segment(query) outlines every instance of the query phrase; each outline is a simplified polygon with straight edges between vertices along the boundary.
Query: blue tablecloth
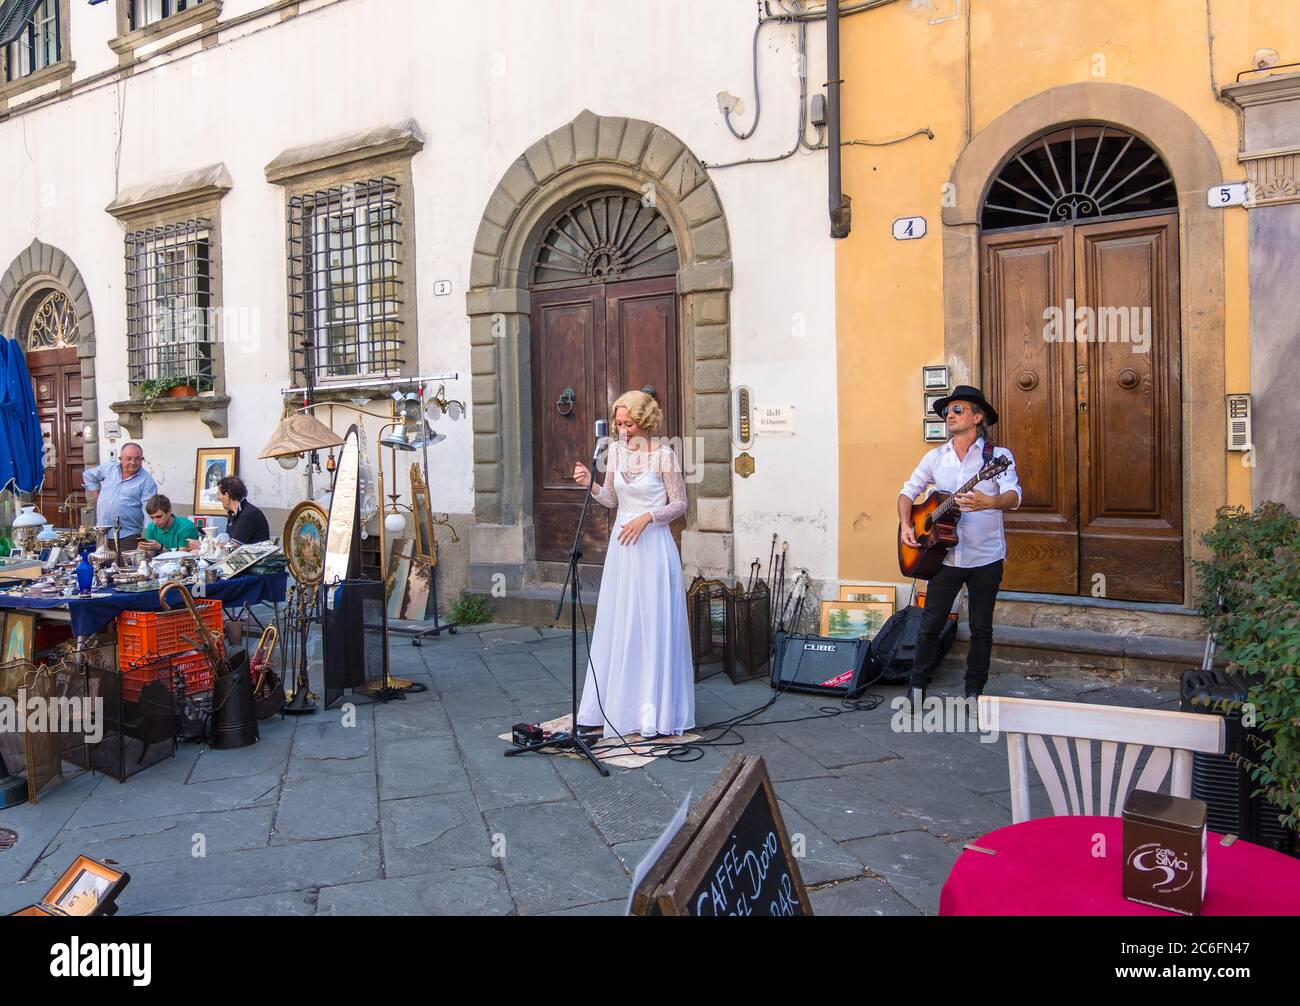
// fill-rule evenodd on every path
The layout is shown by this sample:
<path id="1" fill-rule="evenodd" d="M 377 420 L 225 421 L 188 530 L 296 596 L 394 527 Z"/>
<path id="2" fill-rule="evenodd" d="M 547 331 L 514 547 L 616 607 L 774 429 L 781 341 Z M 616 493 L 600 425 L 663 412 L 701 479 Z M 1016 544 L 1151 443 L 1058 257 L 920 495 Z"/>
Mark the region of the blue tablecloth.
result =
<path id="1" fill-rule="evenodd" d="M 103 631 L 121 611 L 162 611 L 157 590 L 135 592 L 95 591 L 106 596 L 84 599 L 76 597 L 33 598 L 14 595 L 0 594 L 0 608 L 16 608 L 29 610 L 64 609 L 70 611 L 72 632 L 76 636 L 89 636 Z M 227 609 L 265 602 L 279 602 L 285 600 L 288 573 L 283 572 L 265 575 L 245 575 L 207 584 L 206 598 L 221 600 Z M 176 608 L 182 605 L 178 591 L 170 591 L 168 597 L 169 606 Z"/>

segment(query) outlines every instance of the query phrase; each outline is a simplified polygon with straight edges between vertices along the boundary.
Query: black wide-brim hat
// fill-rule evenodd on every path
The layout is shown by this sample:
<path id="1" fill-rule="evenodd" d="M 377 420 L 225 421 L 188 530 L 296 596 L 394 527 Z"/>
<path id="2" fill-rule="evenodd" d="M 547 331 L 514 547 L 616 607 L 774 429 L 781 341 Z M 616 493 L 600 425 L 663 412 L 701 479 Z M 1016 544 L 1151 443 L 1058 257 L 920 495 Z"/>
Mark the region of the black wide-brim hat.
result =
<path id="1" fill-rule="evenodd" d="M 998 415 L 996 411 L 987 401 L 980 390 L 976 387 L 964 385 L 958 385 L 952 393 L 934 402 L 933 411 L 942 418 L 950 402 L 957 401 L 969 402 L 977 406 L 984 415 L 986 425 L 991 426 L 998 422 Z"/>

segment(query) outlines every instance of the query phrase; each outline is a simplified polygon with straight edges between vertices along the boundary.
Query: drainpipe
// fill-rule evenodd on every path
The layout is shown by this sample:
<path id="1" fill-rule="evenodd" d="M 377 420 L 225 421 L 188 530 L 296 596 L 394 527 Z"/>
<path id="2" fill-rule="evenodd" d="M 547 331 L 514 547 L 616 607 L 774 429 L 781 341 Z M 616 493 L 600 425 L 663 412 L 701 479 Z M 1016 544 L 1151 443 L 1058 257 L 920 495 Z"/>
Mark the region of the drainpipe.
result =
<path id="1" fill-rule="evenodd" d="M 832 238 L 841 239 L 848 237 L 851 227 L 851 198 L 842 193 L 841 164 L 840 94 L 840 54 L 839 35 L 840 19 L 839 0 L 828 0 L 827 9 L 828 137 L 829 210 Z"/>

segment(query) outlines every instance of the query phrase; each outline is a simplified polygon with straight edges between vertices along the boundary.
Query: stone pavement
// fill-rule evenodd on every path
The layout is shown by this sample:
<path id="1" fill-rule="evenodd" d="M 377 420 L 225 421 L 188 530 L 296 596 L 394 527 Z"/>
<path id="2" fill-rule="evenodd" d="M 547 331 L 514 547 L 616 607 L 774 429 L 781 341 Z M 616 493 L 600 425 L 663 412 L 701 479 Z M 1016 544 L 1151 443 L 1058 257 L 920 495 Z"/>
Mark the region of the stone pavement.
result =
<path id="1" fill-rule="evenodd" d="M 86 773 L 48 792 L 36 804 L 0 811 L 0 825 L 19 832 L 16 846 L 0 853 L 0 913 L 34 902 L 79 853 L 121 864 L 133 877 L 118 904 L 123 914 L 622 914 L 632 870 L 689 790 L 698 796 L 736 750 L 764 756 L 790 833 L 804 835 L 803 873 L 816 914 L 934 914 L 945 877 L 963 842 L 1010 822 L 1006 740 L 983 744 L 976 733 L 905 733 L 892 731 L 889 700 L 903 692 L 898 686 L 875 689 L 886 701 L 874 710 L 810 719 L 834 701 L 786 693 L 759 718 L 770 725 L 739 727 L 744 747 L 711 747 L 693 764 L 662 761 L 603 779 L 585 762 L 537 754 L 506 759 L 497 736 L 519 720 L 539 721 L 568 711 L 569 639 L 561 630 L 490 625 L 426 640 L 420 649 L 398 634 L 391 637 L 392 672 L 428 684 L 429 691 L 384 705 L 357 698 L 353 726 L 339 709 L 263 723 L 260 743 L 242 750 L 216 751 L 192 745 L 123 783 Z M 988 693 L 1176 709 L 1176 689 L 1113 684 L 1083 677 L 1042 680 L 995 676 Z M 755 708 L 773 695 L 764 681 L 738 685 L 718 675 L 697 687 L 697 723 L 706 724 Z M 960 669 L 950 660 L 940 672 L 936 695 L 960 687 Z M 1040 786 L 1034 790 L 1036 815 L 1048 809 Z"/>

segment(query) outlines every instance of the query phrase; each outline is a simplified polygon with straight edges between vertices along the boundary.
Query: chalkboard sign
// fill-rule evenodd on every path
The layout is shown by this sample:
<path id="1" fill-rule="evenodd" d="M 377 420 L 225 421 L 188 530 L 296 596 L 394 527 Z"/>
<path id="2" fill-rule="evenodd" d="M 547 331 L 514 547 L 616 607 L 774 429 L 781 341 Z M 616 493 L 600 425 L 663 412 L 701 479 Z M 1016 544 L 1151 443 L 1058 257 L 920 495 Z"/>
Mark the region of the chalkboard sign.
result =
<path id="1" fill-rule="evenodd" d="M 714 916 L 812 916 L 811 906 L 762 757 L 737 755 L 723 771 L 733 769 L 737 757 L 742 760 L 724 794 L 701 820 L 692 840 L 659 888 L 655 901 L 663 915 Z"/>

